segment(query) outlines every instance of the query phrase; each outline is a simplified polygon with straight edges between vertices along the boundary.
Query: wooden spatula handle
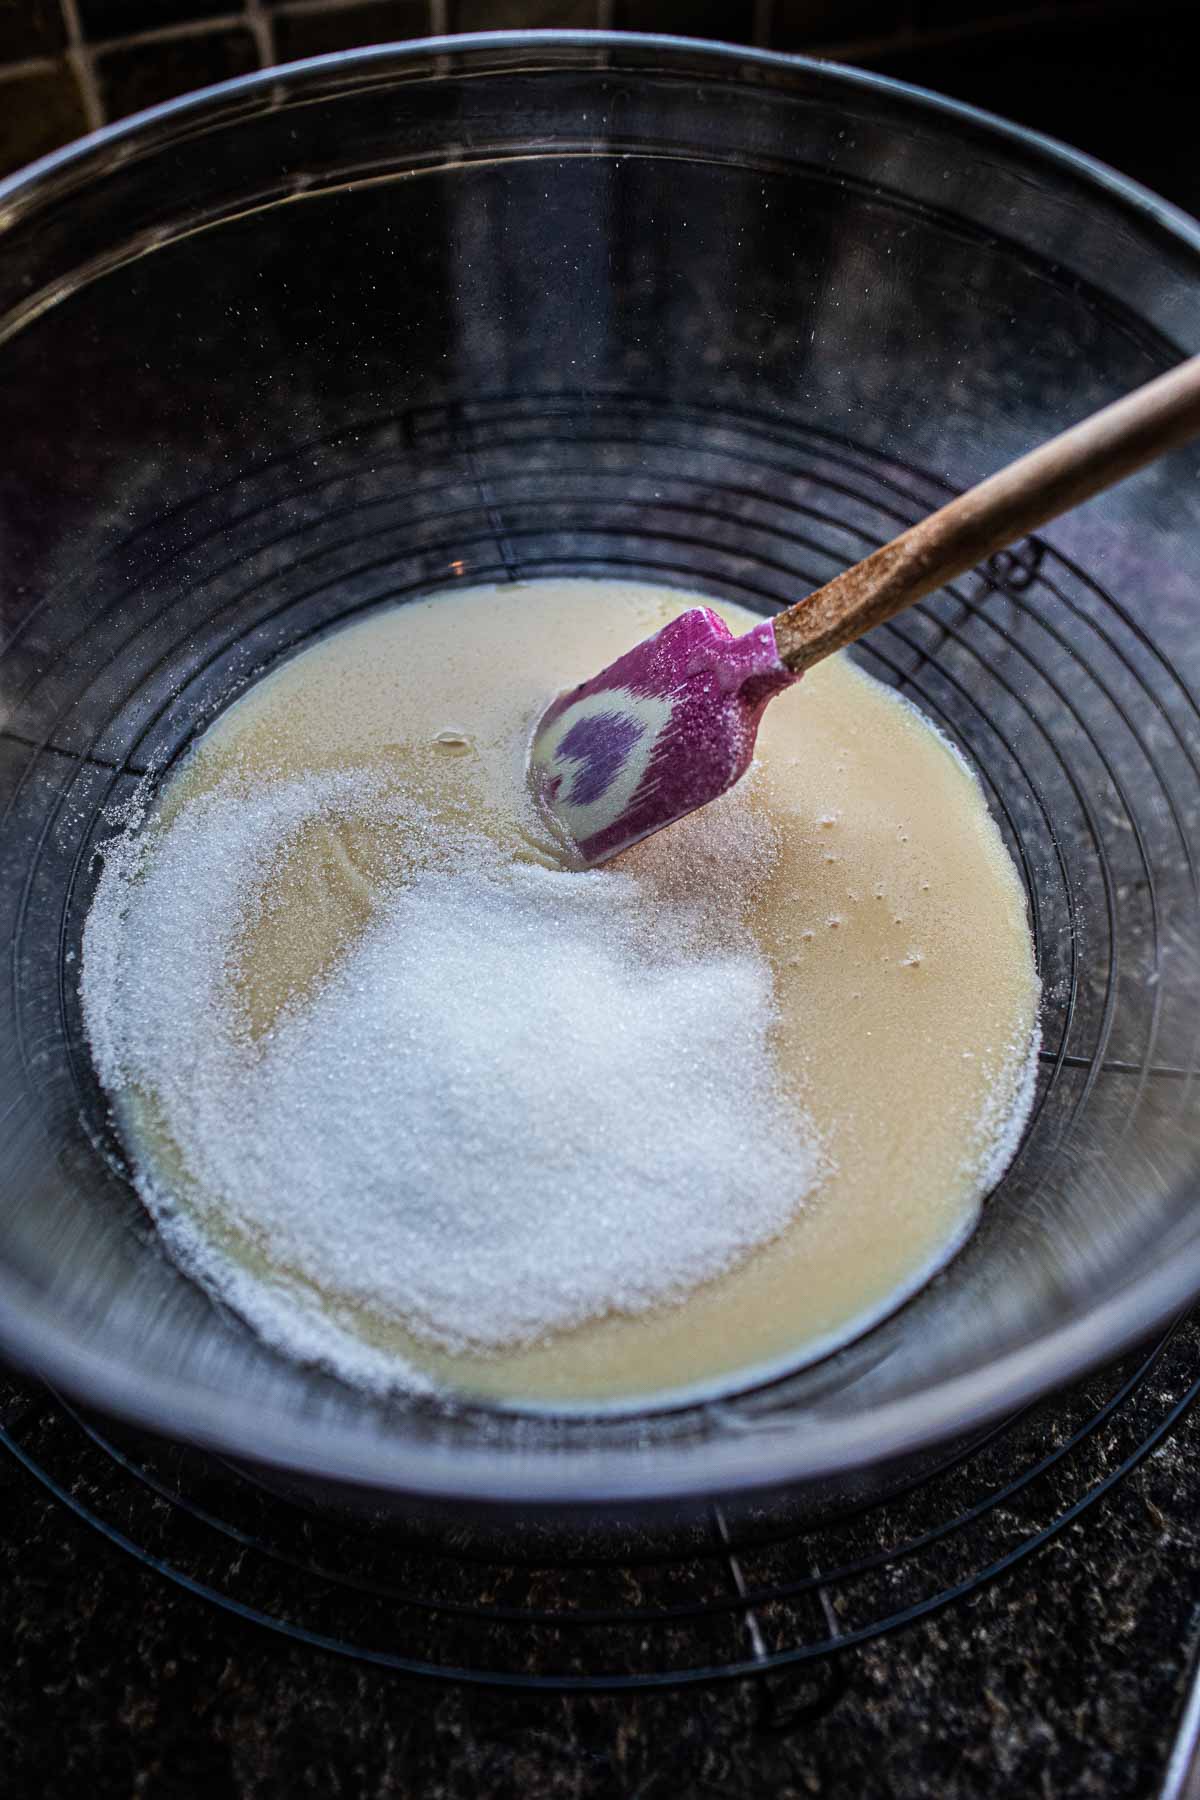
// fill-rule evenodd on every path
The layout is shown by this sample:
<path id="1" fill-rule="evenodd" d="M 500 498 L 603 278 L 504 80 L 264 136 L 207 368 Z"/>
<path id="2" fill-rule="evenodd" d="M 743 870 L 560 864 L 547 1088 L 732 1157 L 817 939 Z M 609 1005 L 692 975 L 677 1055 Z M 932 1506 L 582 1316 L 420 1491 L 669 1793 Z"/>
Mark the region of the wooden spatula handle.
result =
<path id="1" fill-rule="evenodd" d="M 851 642 L 906 607 L 1087 498 L 1112 485 L 1171 448 L 1200 433 L 1200 356 L 1196 356 L 1076 425 L 964 493 L 776 618 L 773 627 L 781 661 L 797 673 Z"/>

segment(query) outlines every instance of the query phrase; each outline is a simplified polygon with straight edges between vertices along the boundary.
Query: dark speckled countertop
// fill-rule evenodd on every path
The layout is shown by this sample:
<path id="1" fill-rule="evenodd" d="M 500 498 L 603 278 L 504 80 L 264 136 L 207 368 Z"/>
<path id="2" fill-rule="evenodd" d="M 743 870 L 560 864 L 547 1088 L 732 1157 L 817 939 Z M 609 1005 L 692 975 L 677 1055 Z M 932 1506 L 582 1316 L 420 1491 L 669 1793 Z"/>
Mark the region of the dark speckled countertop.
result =
<path id="1" fill-rule="evenodd" d="M 668 1694 L 528 1697 L 408 1678 L 287 1642 L 183 1591 L 82 1523 L 11 1455 L 0 1451 L 0 1615 L 9 1654 L 0 1694 L 0 1777 L 5 1795 L 75 1796 L 409 1796 L 616 1796 L 652 1800 L 691 1796 L 1017 1796 L 1151 1795 L 1167 1755 L 1200 1625 L 1200 1417 L 1188 1415 L 1144 1462 L 1033 1557 L 930 1619 L 846 1652 L 810 1671 Z M 1149 1376 L 1130 1403 L 1122 1445 L 1106 1426 L 1088 1436 L 1092 1481 L 1155 1427 L 1200 1368 L 1200 1330 L 1193 1321 L 1171 1346 L 1171 1379 Z M 0 1415 L 26 1454 L 53 1468 L 73 1427 L 51 1397 L 29 1382 L 0 1384 Z M 884 1545 L 940 1509 L 940 1491 L 927 1488 L 872 1513 L 869 1530 Z M 89 1505 L 100 1486 L 67 1445 L 68 1486 Z M 1074 1401 L 1056 1399 L 1032 1428 L 1050 1442 Z M 1015 1509 L 1005 1523 L 1014 1543 L 1041 1519 Z M 145 1538 L 146 1519 L 109 1509 L 118 1527 Z M 544 1604 L 569 1595 L 570 1574 L 542 1586 Z M 1090 1384 L 1096 1397 L 1115 1391 L 1111 1372 Z"/>

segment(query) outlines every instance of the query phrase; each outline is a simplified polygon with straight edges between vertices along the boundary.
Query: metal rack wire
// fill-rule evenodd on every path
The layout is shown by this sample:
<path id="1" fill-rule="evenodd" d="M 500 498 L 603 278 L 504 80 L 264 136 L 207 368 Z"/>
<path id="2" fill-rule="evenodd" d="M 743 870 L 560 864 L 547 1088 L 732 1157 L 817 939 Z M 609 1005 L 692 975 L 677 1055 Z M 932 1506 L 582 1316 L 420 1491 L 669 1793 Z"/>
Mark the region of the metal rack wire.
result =
<path id="1" fill-rule="evenodd" d="M 452 584 L 596 573 L 674 582 L 770 610 L 823 581 L 933 507 L 951 490 L 928 474 L 837 435 L 774 418 L 655 397 L 510 396 L 368 421 L 253 467 L 123 542 L 77 593 L 55 594 L 53 627 L 29 614 L 31 695 L 45 666 L 79 671 L 34 735 L 5 729 L 41 783 L 36 839 L 16 911 L 15 943 L 36 928 L 55 933 L 57 989 L 15 983 L 23 1042 L 62 1041 L 76 1107 L 104 1132 L 68 969 L 87 898 L 87 872 L 103 807 L 179 757 L 236 688 L 316 636 L 371 608 Z M 652 1533 L 602 1554 L 591 1538 L 547 1552 L 328 1517 L 183 1450 L 142 1445 L 51 1399 L 5 1434 L 6 1447 L 86 1522 L 163 1575 L 230 1612 L 310 1645 L 406 1672 L 518 1688 L 582 1690 L 683 1685 L 835 1663 L 846 1649 L 925 1617 L 1008 1573 L 1076 1520 L 1159 1443 L 1197 1396 L 1188 1359 L 1171 1333 L 1134 1363 L 996 1431 L 910 1487 L 816 1520 L 722 1509 L 667 1544 Z M 1200 1065 L 1200 1021 L 1158 978 L 1173 919 L 1200 906 L 1193 841 L 1200 812 L 1200 709 L 1180 674 L 1113 590 L 1046 543 L 1028 542 L 873 635 L 861 651 L 870 670 L 907 694 L 976 760 L 1027 887 L 1046 994 L 1041 1081 L 1027 1140 L 1010 1179 L 1030 1194 L 1078 1129 L 1098 1082 L 1121 1083 L 1126 1130 L 1149 1093 L 1163 1112 L 1186 1106 Z M 787 1407 L 787 1380 L 746 1400 Z M 37 897 L 51 887 L 62 906 L 40 926 Z M 192 573 L 184 586 L 158 585 L 183 560 Z"/>
<path id="2" fill-rule="evenodd" d="M 653 1530 L 606 1553 L 561 1538 L 553 1551 L 520 1555 L 460 1530 L 443 1537 L 338 1517 L 284 1499 L 231 1467 L 100 1424 L 49 1391 L 0 1434 L 0 1443 L 71 1512 L 110 1543 L 193 1595 L 297 1643 L 402 1673 L 519 1690 L 577 1692 L 683 1687 L 824 1667 L 817 1693 L 832 1705 L 843 1653 L 966 1600 L 990 1582 L 1007 1577 L 1082 1517 L 1165 1440 L 1200 1394 L 1188 1347 L 1172 1332 L 1117 1370 L 1008 1424 L 906 1488 L 801 1526 L 773 1511 L 738 1519 L 717 1503 L 686 1543 L 662 1541 Z"/>

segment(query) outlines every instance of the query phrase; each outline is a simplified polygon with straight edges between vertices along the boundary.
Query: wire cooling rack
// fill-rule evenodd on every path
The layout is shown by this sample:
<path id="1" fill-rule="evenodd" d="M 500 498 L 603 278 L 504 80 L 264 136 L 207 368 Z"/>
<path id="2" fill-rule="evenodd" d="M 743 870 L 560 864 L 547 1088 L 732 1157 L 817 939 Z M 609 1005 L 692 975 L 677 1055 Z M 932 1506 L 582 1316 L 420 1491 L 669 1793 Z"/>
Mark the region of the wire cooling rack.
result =
<path id="1" fill-rule="evenodd" d="M 103 808 L 179 756 L 240 683 L 349 617 L 454 583 L 602 574 L 672 581 L 770 610 L 823 581 L 944 499 L 946 484 L 837 436 L 770 418 L 630 396 L 609 400 L 567 396 L 497 399 L 364 423 L 247 471 L 128 542 L 72 596 L 56 594 L 53 621 L 30 626 L 30 692 L 44 662 L 73 671 L 86 638 L 87 668 L 41 736 L 23 741 L 39 779 L 35 844 L 17 911 L 17 1010 L 27 1044 L 61 1042 L 74 1079 L 73 1109 L 98 1113 L 66 953 L 87 903 L 87 872 Z M 412 1674 L 525 1689 L 635 1689 L 747 1678 L 801 1665 L 823 1673 L 814 1706 L 835 1690 L 840 1653 L 959 1601 L 1015 1568 L 1083 1515 L 1169 1434 L 1198 1391 L 1182 1340 L 1170 1333 L 1138 1358 L 1009 1423 L 890 1495 L 824 1514 L 714 1507 L 667 1537 L 648 1529 L 601 1546 L 596 1534 L 518 1532 L 502 1542 L 468 1525 L 371 1523 L 315 1510 L 211 1459 L 127 1437 L 48 1395 L 10 1422 L 3 1441 L 16 1458 L 110 1542 L 212 1604 L 308 1645 Z M 1101 1082 L 1118 1084 L 1112 1115 L 1131 1121 L 1148 1094 L 1163 1126 L 1193 1087 L 1200 1020 L 1158 975 L 1172 920 L 1200 896 L 1192 843 L 1200 793 L 1200 711 L 1183 679 L 1116 593 L 1062 553 L 1030 540 L 871 636 L 863 658 L 977 756 L 997 816 L 1025 878 L 1047 997 L 1039 1099 L 1017 1170 L 1027 1195 L 1078 1129 Z M 51 941 L 58 952 L 58 992 L 20 972 L 44 969 Z M 163 598 L 156 582 L 182 559 L 189 583 Z M 754 1404 L 787 1408 L 784 1381 Z"/>
<path id="2" fill-rule="evenodd" d="M 48 1390 L 25 1403 L 0 1435 L 0 1443 L 72 1513 L 120 1550 L 204 1601 L 301 1644 L 406 1674 L 523 1690 L 592 1691 L 662 1688 L 759 1677 L 802 1665 L 815 1691 L 802 1704 L 820 1709 L 837 1698 L 840 1654 L 967 1599 L 988 1583 L 1008 1576 L 1078 1520 L 1167 1438 L 1200 1393 L 1187 1337 L 1171 1331 L 1149 1349 L 1071 1392 L 1015 1418 L 942 1465 L 880 1498 L 800 1521 L 785 1504 L 740 1515 L 715 1502 L 693 1526 L 574 1540 L 568 1526 L 518 1546 L 468 1525 L 418 1526 L 358 1519 L 281 1497 L 245 1471 L 99 1423 Z"/>

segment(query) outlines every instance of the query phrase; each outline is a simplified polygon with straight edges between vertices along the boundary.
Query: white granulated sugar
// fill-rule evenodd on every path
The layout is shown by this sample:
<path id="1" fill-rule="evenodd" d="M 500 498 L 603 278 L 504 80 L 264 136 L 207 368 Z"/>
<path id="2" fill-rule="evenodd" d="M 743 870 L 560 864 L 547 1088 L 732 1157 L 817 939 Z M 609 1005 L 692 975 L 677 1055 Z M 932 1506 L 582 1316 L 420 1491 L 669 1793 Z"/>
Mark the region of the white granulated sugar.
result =
<path id="1" fill-rule="evenodd" d="M 770 829 L 738 792 L 630 856 L 622 868 L 579 874 L 512 860 L 485 839 L 440 826 L 368 775 L 347 773 L 271 783 L 186 804 L 170 824 L 120 839 L 108 855 L 86 934 L 82 993 L 99 1076 L 111 1092 L 151 1095 L 187 1170 L 188 1193 L 164 1193 L 162 1174 L 143 1167 L 140 1187 L 178 1255 L 273 1340 L 364 1379 L 378 1380 L 378 1357 L 311 1308 L 281 1314 L 282 1291 L 223 1264 L 196 1219 L 209 1208 L 251 1236 L 269 1263 L 315 1285 L 340 1320 L 350 1305 L 400 1322 L 441 1350 L 500 1350 L 610 1312 L 639 1313 L 727 1270 L 786 1226 L 819 1174 L 820 1152 L 793 1095 L 783 1094 L 768 1039 L 774 1015 L 770 966 L 741 920 L 748 885 L 774 852 Z M 408 873 L 382 893 L 363 936 L 319 985 L 253 1042 L 230 1000 L 237 946 L 288 843 L 308 820 L 349 815 L 407 822 Z"/>
<path id="2" fill-rule="evenodd" d="M 981 1195 L 986 1195 L 999 1182 L 1015 1156 L 1028 1123 L 1036 1096 L 1041 1042 L 1041 1027 L 1035 1025 L 1031 1040 L 1025 1044 L 1016 1038 L 1008 1044 L 1000 1061 L 1001 1067 L 1021 1070 L 1015 1093 L 1006 1094 L 1002 1083 L 993 1083 L 972 1137 L 971 1152 L 967 1166 L 974 1169 L 976 1184 Z"/>

